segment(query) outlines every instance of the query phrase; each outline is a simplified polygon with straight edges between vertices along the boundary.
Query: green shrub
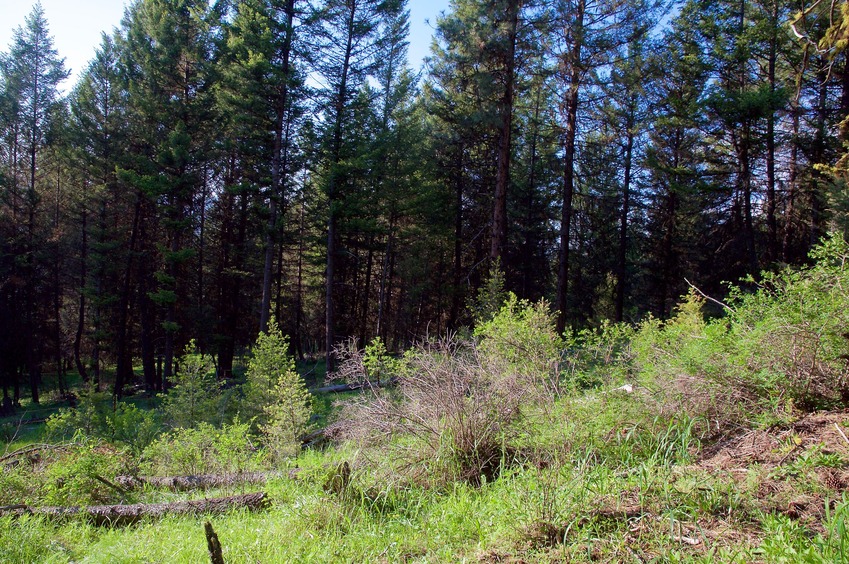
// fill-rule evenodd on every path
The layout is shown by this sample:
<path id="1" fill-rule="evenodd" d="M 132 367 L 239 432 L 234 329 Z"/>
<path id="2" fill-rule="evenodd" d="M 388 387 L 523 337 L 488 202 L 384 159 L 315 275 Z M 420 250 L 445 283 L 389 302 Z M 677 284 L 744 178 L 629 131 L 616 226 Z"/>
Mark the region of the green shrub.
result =
<path id="1" fill-rule="evenodd" d="M 784 404 L 789 399 L 800 409 L 811 410 L 849 404 L 849 248 L 841 236 L 834 235 L 813 250 L 810 257 L 816 261 L 813 266 L 801 269 L 788 269 L 777 274 L 765 273 L 757 291 L 749 294 L 738 291 L 732 296 L 730 319 L 730 341 L 736 345 L 731 360 L 737 371 L 748 376 L 751 385 L 774 406 Z"/>
<path id="2" fill-rule="evenodd" d="M 473 320 L 476 325 L 489 321 L 494 316 L 501 310 L 505 302 L 509 298 L 509 294 L 505 290 L 505 275 L 501 265 L 500 260 L 496 259 L 491 265 L 488 273 L 477 292 L 476 296 L 468 305 Z"/>
<path id="3" fill-rule="evenodd" d="M 518 300 L 514 293 L 509 293 L 503 305 L 490 319 L 479 324 L 473 333 L 478 339 L 477 352 L 497 363 L 503 363 L 504 368 L 521 374 L 534 385 L 541 385 L 556 389 L 560 375 L 560 362 L 565 343 L 556 331 L 554 318 L 547 303 L 543 301 L 533 304 L 525 300 Z"/>
<path id="4" fill-rule="evenodd" d="M 31 469 L 21 464 L 14 466 L 5 466 L 0 473 L 0 506 L 4 506 L 30 502 L 29 501 L 35 485 L 32 479 Z"/>
<path id="5" fill-rule="evenodd" d="M 186 475 L 249 471 L 262 466 L 262 455 L 251 441 L 250 424 L 237 421 L 217 428 L 203 421 L 193 428 L 179 428 L 164 434 L 146 448 L 141 456 L 141 471 L 153 475 Z"/>
<path id="6" fill-rule="evenodd" d="M 834 236 L 816 248 L 811 257 L 817 262 L 811 267 L 764 274 L 755 291 L 746 292 L 739 288 L 732 289 L 724 317 L 705 321 L 702 312 L 703 299 L 693 291 L 682 302 L 675 317 L 664 323 L 650 318 L 641 325 L 633 341 L 636 363 L 641 372 L 644 385 L 657 391 L 663 405 L 673 409 L 677 405 L 695 415 L 705 415 L 713 426 L 751 422 L 752 417 L 766 423 L 782 417 L 796 409 L 811 410 L 849 404 L 849 250 L 842 238 Z"/>
<path id="7" fill-rule="evenodd" d="M 111 446 L 95 441 L 89 441 L 71 450 L 47 466 L 43 479 L 43 498 L 41 504 L 66 506 L 114 503 L 123 500 L 123 493 L 106 483 L 116 475 L 128 473 L 129 460 L 125 457 L 125 453 Z"/>
<path id="8" fill-rule="evenodd" d="M 153 440 L 162 431 L 156 412 L 140 409 L 131 404 L 119 402 L 113 406 L 111 395 L 89 389 L 80 395 L 78 408 L 64 408 L 49 417 L 46 423 L 47 436 L 53 440 L 69 440 L 76 436 L 91 439 L 99 439 L 128 446 L 138 453 Z"/>
<path id="9" fill-rule="evenodd" d="M 401 366 L 400 361 L 389 354 L 384 343 L 380 337 L 375 337 L 366 347 L 363 354 L 363 367 L 365 371 L 365 376 L 368 381 L 373 381 L 379 385 L 382 381 L 384 382 L 396 375 Z"/>
<path id="10" fill-rule="evenodd" d="M 112 414 L 107 415 L 106 422 L 110 431 L 107 438 L 111 441 L 129 446 L 134 452 L 139 453 L 157 438 L 163 430 L 156 411 L 142 409 L 132 404 L 120 402 Z"/>
<path id="11" fill-rule="evenodd" d="M 106 438 L 109 434 L 108 418 L 112 409 L 112 402 L 111 397 L 108 393 L 95 391 L 94 387 L 90 386 L 80 392 L 76 408 L 64 408 L 49 417 L 46 422 L 47 436 L 54 440 L 68 440 L 78 434 L 92 438 Z"/>
<path id="12" fill-rule="evenodd" d="M 631 349 L 631 342 L 635 333 L 633 326 L 623 323 L 612 323 L 604 320 L 598 327 L 581 330 L 577 333 L 568 331 L 564 337 L 566 351 L 562 361 L 563 371 L 568 377 L 568 381 L 576 390 L 596 388 L 633 377 L 633 353 Z"/>

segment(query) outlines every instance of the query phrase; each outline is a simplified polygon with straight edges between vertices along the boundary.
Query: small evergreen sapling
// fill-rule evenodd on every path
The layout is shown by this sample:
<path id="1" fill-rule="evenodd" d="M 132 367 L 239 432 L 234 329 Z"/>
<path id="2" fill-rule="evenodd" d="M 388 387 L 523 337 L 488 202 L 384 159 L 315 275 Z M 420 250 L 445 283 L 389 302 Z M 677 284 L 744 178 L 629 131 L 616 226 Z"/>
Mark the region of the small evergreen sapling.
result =
<path id="1" fill-rule="evenodd" d="M 219 417 L 218 409 L 221 399 L 220 384 L 217 380 L 208 360 L 201 354 L 197 352 L 195 341 L 191 340 L 179 362 L 179 370 L 175 378 L 175 385 L 163 397 L 162 409 L 164 421 L 173 428 L 195 428 L 200 422 L 215 422 Z"/>
<path id="2" fill-rule="evenodd" d="M 288 338 L 283 336 L 275 319 L 270 319 L 267 332 L 261 332 L 252 351 L 252 357 L 248 364 L 245 398 L 246 411 L 257 413 L 260 429 L 264 436 L 265 442 L 274 458 L 281 458 L 297 454 L 300 447 L 300 438 L 307 429 L 312 409 L 311 397 L 300 375 L 296 372 L 294 360 L 288 353 Z"/>

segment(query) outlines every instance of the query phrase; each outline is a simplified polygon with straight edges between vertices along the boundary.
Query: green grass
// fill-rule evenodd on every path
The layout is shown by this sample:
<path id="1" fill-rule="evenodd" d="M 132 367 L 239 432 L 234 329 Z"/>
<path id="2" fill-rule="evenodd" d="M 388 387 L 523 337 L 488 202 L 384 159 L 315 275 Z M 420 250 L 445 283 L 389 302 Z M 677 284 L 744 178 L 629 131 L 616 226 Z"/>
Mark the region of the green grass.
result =
<path id="1" fill-rule="evenodd" d="M 354 447 L 305 452 L 290 463 L 301 468 L 298 479 L 274 478 L 265 487 L 273 503 L 269 509 L 255 513 L 240 511 L 210 518 L 222 543 L 227 562 L 465 562 L 512 561 L 541 562 L 642 561 L 675 562 L 845 562 L 845 521 L 847 502 L 837 492 L 827 491 L 833 501 L 820 524 L 786 517 L 759 493 L 759 484 L 768 479 L 801 493 L 810 490 L 811 478 L 806 472 L 826 464 L 846 467 L 846 459 L 817 451 L 789 466 L 792 471 L 769 476 L 755 466 L 741 474 L 711 471 L 692 465 L 699 443 L 690 420 L 663 420 L 641 416 L 628 399 L 589 395 L 570 401 L 563 400 L 549 417 L 538 420 L 538 438 L 549 458 L 529 456 L 506 468 L 500 478 L 477 488 L 460 483 L 431 488 L 417 486 L 387 487 L 388 480 L 358 464 L 362 453 Z M 169 518 L 121 528 L 98 528 L 77 520 L 57 525 L 41 518 L 0 518 L 0 562 L 206 562 L 207 557 L 202 518 Z M 331 468 L 346 459 L 356 468 L 350 489 L 342 496 L 326 492 L 323 487 Z M 140 492 L 138 501 L 160 501 L 232 494 L 255 489 L 243 487 L 202 493 Z"/>

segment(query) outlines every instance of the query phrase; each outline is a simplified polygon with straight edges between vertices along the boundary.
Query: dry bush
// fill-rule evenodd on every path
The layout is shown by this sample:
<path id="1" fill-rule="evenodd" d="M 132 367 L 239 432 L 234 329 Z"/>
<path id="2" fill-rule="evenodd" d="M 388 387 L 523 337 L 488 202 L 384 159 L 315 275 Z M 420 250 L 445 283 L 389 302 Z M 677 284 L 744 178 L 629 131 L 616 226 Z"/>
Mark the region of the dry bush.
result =
<path id="1" fill-rule="evenodd" d="M 520 373 L 512 363 L 497 355 L 483 355 L 476 343 L 448 340 L 424 345 L 408 353 L 396 367 L 394 377 L 398 384 L 390 389 L 369 385 L 360 397 L 344 404 L 333 430 L 335 437 L 354 441 L 363 447 L 373 465 L 391 464 L 390 474 L 400 479 L 435 485 L 460 479 L 479 486 L 483 477 L 490 480 L 496 477 L 516 441 L 527 427 L 529 411 L 551 399 L 533 380 L 533 375 Z M 364 374 L 355 364 L 362 361 L 362 354 L 355 354 L 342 364 L 341 372 L 349 374 Z"/>

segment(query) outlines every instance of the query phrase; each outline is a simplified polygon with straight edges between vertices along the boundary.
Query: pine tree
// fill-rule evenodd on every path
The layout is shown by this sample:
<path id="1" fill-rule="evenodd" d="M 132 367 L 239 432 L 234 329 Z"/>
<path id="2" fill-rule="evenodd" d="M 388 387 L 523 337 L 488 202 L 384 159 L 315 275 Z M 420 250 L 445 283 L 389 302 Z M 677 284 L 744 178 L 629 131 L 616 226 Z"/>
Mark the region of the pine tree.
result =
<path id="1" fill-rule="evenodd" d="M 73 180 L 78 184 L 79 206 L 74 213 L 79 222 L 79 307 L 74 343 L 74 356 L 78 371 L 84 378 L 88 376 L 82 353 L 84 339 L 90 343 L 92 376 L 97 386 L 104 348 L 114 350 L 116 365 L 116 387 L 120 389 L 132 377 L 132 351 L 130 345 L 129 311 L 135 247 L 138 236 L 137 195 L 123 191 L 115 171 L 123 162 L 125 142 L 126 88 L 118 67 L 119 54 L 114 38 L 104 34 L 100 46 L 70 96 L 70 141 L 76 175 Z M 148 388 L 153 391 L 153 382 L 147 382 Z"/>
<path id="2" fill-rule="evenodd" d="M 48 134 L 60 103 L 59 85 L 68 75 L 63 62 L 54 47 L 41 3 L 36 3 L 23 26 L 15 29 L 9 54 L 3 58 L 3 140 L 8 164 L 5 174 L 14 232 L 10 244 L 14 263 L 11 267 L 14 278 L 22 281 L 20 288 L 11 291 L 9 309 L 20 321 L 20 331 L 33 402 L 38 403 L 43 344 L 48 339 L 39 312 L 44 308 L 43 263 L 40 217 L 40 206 L 43 178 L 39 173 L 43 165 L 45 150 L 49 143 Z"/>
<path id="3" fill-rule="evenodd" d="M 647 241 L 644 248 L 646 267 L 645 281 L 650 311 L 661 318 L 671 315 L 678 298 L 686 291 L 684 279 L 694 277 L 700 270 L 697 261 L 713 262 L 713 257 L 707 249 L 699 246 L 709 232 L 707 215 L 714 207 L 706 181 L 703 177 L 705 162 L 702 132 L 707 65 L 692 25 L 694 17 L 691 7 L 684 9 L 661 39 L 662 48 L 650 59 L 657 78 L 650 83 L 650 98 L 653 111 L 653 128 L 649 135 L 646 159 L 650 186 L 648 193 Z M 700 254 L 708 258 L 698 259 Z"/>
<path id="4" fill-rule="evenodd" d="M 327 247 L 325 317 L 325 338 L 328 373 L 334 369 L 332 350 L 337 341 L 337 320 L 348 312 L 337 310 L 341 295 L 337 270 L 339 263 L 339 214 L 350 187 L 348 164 L 356 155 L 356 141 L 351 128 L 359 94 L 368 77 L 375 73 L 378 61 L 376 57 L 382 37 L 382 24 L 386 18 L 403 10 L 403 1 L 351 0 L 329 0 L 313 17 L 315 23 L 311 32 L 315 42 L 311 47 L 316 57 L 313 61 L 313 66 L 322 83 L 320 111 L 323 115 L 322 163 L 325 170 L 323 184 L 327 202 Z"/>
<path id="5" fill-rule="evenodd" d="M 245 334 L 241 321 L 244 309 L 250 307 L 243 297 L 247 290 L 245 272 L 250 254 L 247 245 L 254 236 L 247 215 L 257 205 L 267 217 L 262 236 L 264 258 L 260 284 L 261 298 L 259 321 L 260 331 L 265 331 L 271 309 L 275 257 L 281 245 L 282 219 L 287 201 L 291 196 L 297 153 L 296 141 L 298 122 L 303 112 L 303 79 L 298 67 L 301 58 L 297 39 L 296 1 L 249 0 L 238 3 L 232 22 L 227 28 L 227 39 L 217 100 L 222 115 L 227 116 L 226 145 L 228 160 L 225 177 L 227 191 L 219 201 L 219 219 L 222 223 L 218 272 L 219 296 L 219 322 L 216 337 L 219 343 L 219 369 L 225 376 L 231 372 L 237 333 Z"/>
<path id="6" fill-rule="evenodd" d="M 164 360 L 163 377 L 166 381 L 172 373 L 174 354 L 180 342 L 185 343 L 192 328 L 189 267 L 198 256 L 198 248 L 193 244 L 193 228 L 204 216 L 196 206 L 206 190 L 209 160 L 213 153 L 211 140 L 215 122 L 212 92 L 216 72 L 212 63 L 216 50 L 215 39 L 220 22 L 218 13 L 202 0 L 142 0 L 131 8 L 125 22 L 126 34 L 122 48 L 122 67 L 129 85 L 129 119 L 132 128 L 133 162 L 122 177 L 146 195 L 153 207 L 155 221 L 148 229 L 162 229 L 161 239 L 150 232 L 144 260 L 151 265 L 158 263 L 154 280 L 148 279 L 141 299 L 149 296 L 161 310 Z"/>

